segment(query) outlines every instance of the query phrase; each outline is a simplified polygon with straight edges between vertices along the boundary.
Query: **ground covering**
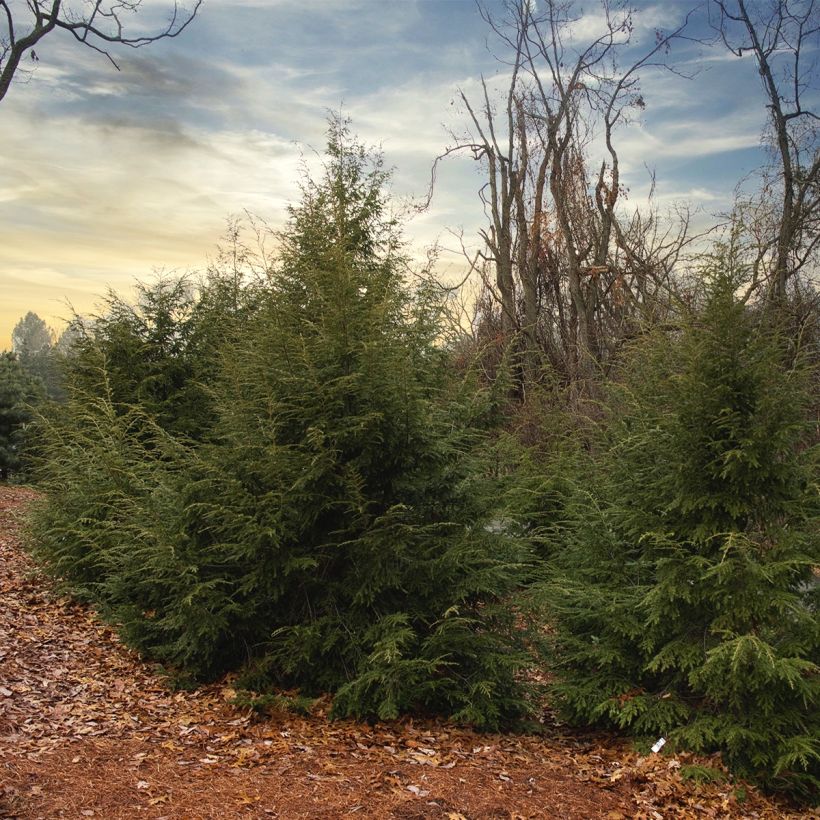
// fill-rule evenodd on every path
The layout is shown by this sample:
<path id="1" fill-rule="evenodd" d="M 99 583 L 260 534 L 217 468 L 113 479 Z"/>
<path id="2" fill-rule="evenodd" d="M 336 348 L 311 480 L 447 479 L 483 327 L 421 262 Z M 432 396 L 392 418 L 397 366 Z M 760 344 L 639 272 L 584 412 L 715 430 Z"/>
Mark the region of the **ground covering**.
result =
<path id="1" fill-rule="evenodd" d="M 237 697 L 230 677 L 192 691 L 174 692 L 159 673 L 120 643 L 112 629 L 98 620 L 92 611 L 62 596 L 26 557 L 20 542 L 20 523 L 34 495 L 30 490 L 0 486 L 0 818 L 221 818 L 230 817 L 329 818 L 344 817 L 405 818 L 609 818 L 794 818 L 808 816 L 765 797 L 751 786 L 724 778 L 716 760 L 640 754 L 618 739 L 570 732 L 545 714 L 545 737 L 474 733 L 439 722 L 407 720 L 374 724 L 326 719 L 328 704 L 320 702 L 308 717 L 279 711 L 264 715 L 231 702 Z M 700 783 L 686 776 L 709 773 L 720 782 Z"/>

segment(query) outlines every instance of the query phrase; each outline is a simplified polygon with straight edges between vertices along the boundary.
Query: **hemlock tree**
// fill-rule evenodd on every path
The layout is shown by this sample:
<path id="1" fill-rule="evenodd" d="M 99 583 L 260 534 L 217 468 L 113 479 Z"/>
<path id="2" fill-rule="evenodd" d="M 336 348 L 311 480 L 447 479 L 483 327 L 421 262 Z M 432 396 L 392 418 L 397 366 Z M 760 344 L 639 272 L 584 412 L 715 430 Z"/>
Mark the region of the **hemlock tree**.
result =
<path id="1" fill-rule="evenodd" d="M 515 673 L 528 661 L 515 637 L 511 611 L 505 600 L 524 579 L 526 553 L 520 544 L 486 531 L 487 503 L 471 491 L 469 452 L 474 434 L 458 419 L 463 409 L 442 400 L 443 354 L 436 347 L 435 307 L 409 293 L 402 280 L 403 260 L 396 221 L 389 215 L 381 157 L 370 157 L 339 120 L 331 122 L 324 179 L 304 183 L 302 203 L 294 208 L 267 299 L 248 332 L 228 357 L 220 388 L 216 476 L 191 488 L 203 535 L 218 541 L 240 570 L 232 603 L 243 611 L 234 620 L 247 643 L 261 642 L 258 676 L 311 691 L 335 690 L 334 713 L 391 717 L 413 709 L 431 710 L 482 725 L 496 725 L 526 709 Z"/>
<path id="2" fill-rule="evenodd" d="M 198 438 L 211 426 L 212 418 L 206 384 L 212 381 L 217 354 L 209 345 L 217 342 L 243 304 L 228 304 L 222 293 L 223 285 L 218 277 L 210 277 L 198 290 L 188 277 L 163 275 L 150 283 L 138 283 L 133 304 L 113 292 L 108 293 L 98 314 L 87 321 L 75 316 L 73 326 L 77 335 L 72 344 L 72 355 L 63 363 L 73 390 L 79 395 L 110 400 L 116 412 L 127 415 L 133 408 L 138 408 L 165 430 L 174 435 Z"/>
<path id="3" fill-rule="evenodd" d="M 282 240 L 283 252 L 255 311 L 220 353 L 221 373 L 210 389 L 215 422 L 206 442 L 194 446 L 162 428 L 141 408 L 115 413 L 105 395 L 78 410 L 87 419 L 64 433 L 44 470 L 52 498 L 34 523 L 40 554 L 97 600 L 123 627 L 127 640 L 155 657 L 200 676 L 244 666 L 246 686 L 297 685 L 307 692 L 333 691 L 335 714 L 388 717 L 415 710 L 434 712 L 489 728 L 526 713 L 529 706 L 519 672 L 528 662 L 511 599 L 527 578 L 529 553 L 521 543 L 486 527 L 494 504 L 473 477 L 476 434 L 463 420 L 467 415 L 444 387 L 444 354 L 437 346 L 437 307 L 404 285 L 400 237 L 384 191 L 388 173 L 350 135 L 344 122 L 331 122 L 325 174 L 320 182 L 307 181 Z M 78 493 L 78 474 L 94 493 Z"/>
<path id="4" fill-rule="evenodd" d="M 711 269 L 706 307 L 677 335 L 654 334 L 634 351 L 621 386 L 613 389 L 610 425 L 595 457 L 578 459 L 585 478 L 569 501 L 551 597 L 557 621 L 555 646 L 558 681 L 554 689 L 567 716 L 575 722 L 613 724 L 643 735 L 665 735 L 682 746 L 698 750 L 721 750 L 730 768 L 770 785 L 816 794 L 820 769 L 820 699 L 818 603 L 810 577 L 820 558 L 816 462 L 805 422 L 810 393 L 800 366 L 787 364 L 794 356 L 777 332 L 735 299 L 736 278 L 731 258 L 722 258 Z"/>
<path id="5" fill-rule="evenodd" d="M 180 405 L 186 404 L 185 389 L 190 381 L 191 369 L 185 355 L 194 300 L 189 284 L 184 277 L 175 278 L 164 276 L 149 284 L 139 283 L 136 288 L 136 300 L 132 304 L 113 292 L 109 292 L 99 313 L 90 321 L 74 320 L 82 335 L 74 342 L 75 356 L 67 363 L 72 385 L 100 397 L 109 391 L 113 406 L 125 414 L 132 407 L 140 407 L 166 429 L 177 430 L 191 426 L 183 420 L 187 415 Z"/>

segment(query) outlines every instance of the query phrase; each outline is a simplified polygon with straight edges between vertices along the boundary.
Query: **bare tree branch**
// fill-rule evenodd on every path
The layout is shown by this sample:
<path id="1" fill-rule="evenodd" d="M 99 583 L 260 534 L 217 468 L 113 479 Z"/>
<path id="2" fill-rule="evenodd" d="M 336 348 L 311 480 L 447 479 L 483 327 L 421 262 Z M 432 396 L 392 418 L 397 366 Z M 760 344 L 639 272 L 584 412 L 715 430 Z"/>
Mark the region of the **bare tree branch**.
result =
<path id="1" fill-rule="evenodd" d="M 746 0 L 711 0 L 715 16 L 713 24 L 726 48 L 738 58 L 750 53 L 754 58 L 763 85 L 777 159 L 776 180 L 779 196 L 776 219 L 771 222 L 772 236 L 758 245 L 760 252 L 753 264 L 755 285 L 761 280 L 766 281 L 770 298 L 779 302 L 784 299 L 789 279 L 813 260 L 820 228 L 820 143 L 816 122 L 820 121 L 816 112 L 805 107 L 804 91 L 814 89 L 819 79 L 817 47 L 820 30 L 820 7 L 815 0 L 775 0 L 770 4 L 747 4 Z M 812 57 L 807 66 L 802 61 L 806 47 Z"/>
<path id="2" fill-rule="evenodd" d="M 600 0 L 601 29 L 583 42 L 572 30 L 579 18 L 574 14 L 572 0 L 511 0 L 501 20 L 479 5 L 480 12 L 504 50 L 498 61 L 509 69 L 506 88 L 496 110 L 487 82 L 482 80 L 480 106 L 475 106 L 463 91 L 460 96 L 470 120 L 470 135 L 447 151 L 468 150 L 486 167 L 487 182 L 480 192 L 490 223 L 481 233 L 495 276 L 486 296 L 497 301 L 498 312 L 482 314 L 500 322 L 501 334 L 518 349 L 521 380 L 525 384 L 539 378 L 546 361 L 569 380 L 584 380 L 610 356 L 613 349 L 641 318 L 651 300 L 667 287 L 671 269 L 690 240 L 688 213 L 679 220 L 677 231 L 658 232 L 658 216 L 626 218 L 620 207 L 621 190 L 619 160 L 615 142 L 615 129 L 630 118 L 630 111 L 644 108 L 638 77 L 641 70 L 668 66 L 666 56 L 672 42 L 683 37 L 690 15 L 670 34 L 658 33 L 653 44 L 625 70 L 618 67 L 619 57 L 631 45 L 634 26 L 631 11 Z M 604 156 L 589 174 L 589 148 L 601 133 Z"/>
<path id="3" fill-rule="evenodd" d="M 60 0 L 27 0 L 23 3 L 15 0 L 0 0 L 0 8 L 3 12 L 0 18 L 0 101 L 6 96 L 14 78 L 21 70 L 21 62 L 28 52 L 34 62 L 38 60 L 34 47 L 54 30 L 67 31 L 82 45 L 106 57 L 115 68 L 120 67 L 109 49 L 113 46 L 139 48 L 161 40 L 179 36 L 191 23 L 201 8 L 203 0 L 194 0 L 190 11 L 183 9 L 174 1 L 168 23 L 158 30 L 149 34 L 129 35 L 126 20 L 127 15 L 137 15 L 143 0 L 96 0 L 92 3 L 79 4 L 77 8 Z M 26 30 L 27 34 L 19 35 L 21 29 Z"/>

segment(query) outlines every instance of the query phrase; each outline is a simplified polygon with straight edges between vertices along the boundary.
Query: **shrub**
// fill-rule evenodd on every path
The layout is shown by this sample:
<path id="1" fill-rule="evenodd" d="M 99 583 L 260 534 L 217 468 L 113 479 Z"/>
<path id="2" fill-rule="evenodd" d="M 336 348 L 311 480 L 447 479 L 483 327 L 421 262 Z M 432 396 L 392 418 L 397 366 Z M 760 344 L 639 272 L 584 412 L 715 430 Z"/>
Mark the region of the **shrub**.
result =
<path id="1" fill-rule="evenodd" d="M 292 209 L 281 256 L 255 311 L 219 352 L 220 369 L 207 391 L 213 420 L 198 444 L 180 437 L 158 408 L 136 396 L 128 402 L 76 392 L 70 410 L 44 437 L 52 444 L 42 474 L 50 498 L 33 525 L 38 551 L 58 572 L 80 584 L 121 625 L 126 639 L 153 657 L 203 677 L 244 666 L 244 687 L 260 692 L 264 685 L 335 693 L 334 714 L 390 718 L 409 711 L 434 712 L 488 728 L 522 715 L 530 708 L 519 672 L 529 662 L 511 599 L 529 575 L 529 553 L 521 541 L 489 528 L 494 503 L 474 475 L 479 436 L 466 421 L 468 412 L 445 386 L 443 353 L 437 344 L 437 307 L 423 290 L 413 294 L 404 283 L 400 238 L 383 190 L 387 177 L 380 163 L 357 144 L 342 122 L 332 122 L 324 180 L 305 183 L 302 203 Z"/>
<path id="2" fill-rule="evenodd" d="M 709 270 L 707 303 L 678 333 L 654 334 L 637 345 L 610 396 L 610 418 L 591 454 L 578 454 L 576 490 L 568 497 L 556 576 L 549 590 L 556 617 L 557 694 L 566 716 L 577 722 L 615 725 L 641 734 L 666 735 L 692 750 L 721 750 L 731 768 L 769 784 L 812 792 L 817 789 L 820 729 L 817 601 L 810 575 L 818 560 L 818 500 L 814 452 L 806 445 L 808 391 L 804 366 L 765 314 L 756 314 L 736 299 L 732 260 L 723 257 Z"/>

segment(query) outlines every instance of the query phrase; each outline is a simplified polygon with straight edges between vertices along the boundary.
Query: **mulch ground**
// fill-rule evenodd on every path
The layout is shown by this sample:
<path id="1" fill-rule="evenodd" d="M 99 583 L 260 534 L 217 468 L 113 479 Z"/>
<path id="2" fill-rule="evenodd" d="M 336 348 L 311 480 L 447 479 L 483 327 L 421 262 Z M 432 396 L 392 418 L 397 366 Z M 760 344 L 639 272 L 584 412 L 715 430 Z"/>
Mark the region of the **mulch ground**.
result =
<path id="1" fill-rule="evenodd" d="M 638 755 L 623 741 L 575 734 L 556 725 L 547 738 L 474 733 L 436 722 L 407 721 L 375 725 L 327 719 L 321 707 L 308 718 L 285 713 L 262 716 L 234 705 L 230 679 L 189 692 L 171 692 L 151 666 L 121 644 L 110 627 L 100 622 L 90 609 L 61 596 L 21 549 L 19 524 L 35 494 L 27 489 L 0 486 L 0 817 L 15 818 L 278 818 L 381 818 L 471 820 L 482 818 L 603 818 L 610 820 L 681 818 L 781 818 L 806 816 L 769 800 L 752 787 L 734 782 L 700 785 L 681 778 L 681 768 L 694 761 L 686 756 Z"/>

